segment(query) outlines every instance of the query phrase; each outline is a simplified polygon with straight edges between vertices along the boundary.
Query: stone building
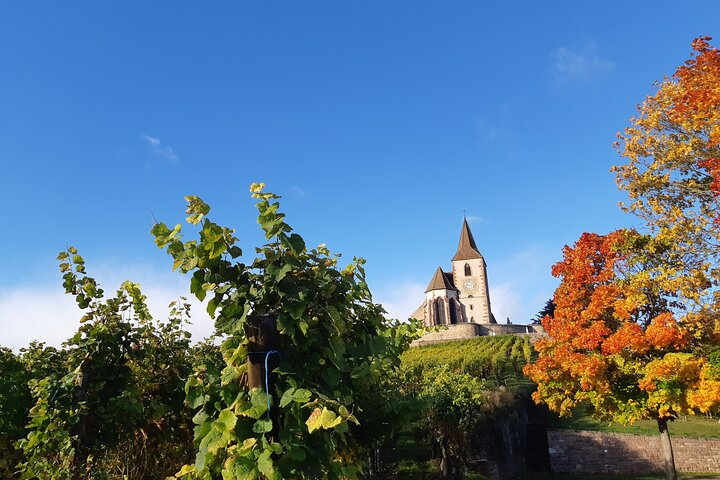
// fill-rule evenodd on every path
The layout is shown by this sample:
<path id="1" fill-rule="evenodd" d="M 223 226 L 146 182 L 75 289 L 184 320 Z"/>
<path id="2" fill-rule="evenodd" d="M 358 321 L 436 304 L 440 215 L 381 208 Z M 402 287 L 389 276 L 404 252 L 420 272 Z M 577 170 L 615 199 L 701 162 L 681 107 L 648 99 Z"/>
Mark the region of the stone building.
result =
<path id="1" fill-rule="evenodd" d="M 440 267 L 436 270 L 425 292 L 425 299 L 411 317 L 420 320 L 428 327 L 443 325 L 448 328 L 428 333 L 415 343 L 421 344 L 486 335 L 534 333 L 542 333 L 542 327 L 538 325 L 513 325 L 509 320 L 504 324 L 498 324 L 492 312 L 488 286 L 487 265 L 477 246 L 467 221 L 463 220 L 458 248 L 451 261 L 452 268 L 451 272 L 446 272 Z"/>

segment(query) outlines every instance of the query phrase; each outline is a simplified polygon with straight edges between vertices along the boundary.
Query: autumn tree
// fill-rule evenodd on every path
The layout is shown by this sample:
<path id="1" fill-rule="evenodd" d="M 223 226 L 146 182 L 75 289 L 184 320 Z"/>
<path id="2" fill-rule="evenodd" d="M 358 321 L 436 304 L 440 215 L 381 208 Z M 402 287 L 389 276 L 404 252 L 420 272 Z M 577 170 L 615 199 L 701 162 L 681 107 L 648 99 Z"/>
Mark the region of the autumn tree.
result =
<path id="1" fill-rule="evenodd" d="M 553 274 L 562 280 L 554 295 L 555 313 L 542 319 L 550 337 L 538 343 L 539 360 L 525 370 L 539 384 L 535 397 L 563 415 L 580 403 L 589 404 L 597 417 L 629 423 L 640 418 L 656 418 L 660 430 L 668 478 L 676 478 L 667 423 L 681 413 L 711 410 L 720 403 L 720 378 L 715 362 L 720 331 L 718 308 L 720 304 L 720 213 L 720 52 L 709 44 L 710 37 L 695 38 L 691 58 L 658 85 L 657 93 L 646 98 L 615 146 L 628 163 L 613 167 L 619 187 L 627 192 L 630 201 L 620 206 L 639 217 L 647 228 L 648 236 L 621 229 L 608 235 L 584 234 L 575 245 L 564 249 L 564 260 L 553 267 Z"/>
<path id="2" fill-rule="evenodd" d="M 720 377 L 708 357 L 718 336 L 709 336 L 702 322 L 681 303 L 680 287 L 687 279 L 675 283 L 667 279 L 662 268 L 672 264 L 676 256 L 671 244 L 630 230 L 619 230 L 606 235 L 584 233 L 572 247 L 565 247 L 563 260 L 553 267 L 552 274 L 561 279 L 553 299 L 556 306 L 553 317 L 544 316 L 543 324 L 549 336 L 534 345 L 539 355 L 536 362 L 525 367 L 525 373 L 539 384 L 533 398 L 563 416 L 570 415 L 573 408 L 581 404 L 588 405 L 595 418 L 626 423 L 649 418 L 658 422 L 668 478 L 676 478 L 667 422 L 682 414 L 708 411 L 720 404 Z"/>
<path id="3" fill-rule="evenodd" d="M 619 187 L 627 192 L 630 201 L 621 207 L 642 219 L 656 240 L 672 246 L 668 259 L 655 267 L 657 280 L 674 291 L 684 308 L 682 317 L 678 319 L 690 332 L 695 345 L 705 345 L 705 350 L 712 347 L 720 330 L 720 289 L 720 197 L 720 50 L 711 46 L 709 37 L 700 37 L 693 40 L 691 58 L 672 75 L 661 82 L 656 93 L 646 98 L 628 127 L 619 135 L 618 150 L 628 163 L 614 167 Z"/>
<path id="4" fill-rule="evenodd" d="M 688 281 L 679 285 L 684 302 L 700 315 L 706 316 L 707 328 L 717 328 L 718 310 L 720 299 L 717 286 L 720 281 L 720 110 L 720 51 L 710 45 L 708 36 L 694 39 L 692 57 L 671 76 L 661 82 L 656 93 L 646 98 L 628 127 L 620 134 L 617 148 L 627 163 L 613 167 L 619 187 L 627 192 L 629 201 L 621 207 L 642 219 L 651 233 L 659 239 L 673 244 L 673 263 L 660 267 L 667 278 Z"/>

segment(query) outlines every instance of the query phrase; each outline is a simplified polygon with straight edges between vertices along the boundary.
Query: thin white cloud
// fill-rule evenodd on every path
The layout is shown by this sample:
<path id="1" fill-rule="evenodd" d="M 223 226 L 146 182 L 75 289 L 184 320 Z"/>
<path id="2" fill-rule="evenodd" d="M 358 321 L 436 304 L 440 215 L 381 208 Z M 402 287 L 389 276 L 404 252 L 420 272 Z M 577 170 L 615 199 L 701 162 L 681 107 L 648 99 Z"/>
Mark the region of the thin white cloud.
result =
<path id="1" fill-rule="evenodd" d="M 498 323 L 506 323 L 506 319 L 510 318 L 513 323 L 527 323 L 523 315 L 524 314 L 521 295 L 516 285 L 512 283 L 504 283 L 500 284 L 494 284 L 489 286 L 491 303 L 491 309 Z"/>
<path id="2" fill-rule="evenodd" d="M 159 139 L 154 137 L 152 137 L 145 135 L 141 135 L 141 138 L 145 139 L 152 147 L 159 147 L 160 143 L 161 143 Z"/>
<path id="3" fill-rule="evenodd" d="M 151 149 L 154 154 L 164 158 L 173 162 L 176 162 L 180 159 L 170 146 L 163 146 L 161 140 L 158 138 L 146 135 L 140 135 L 140 138 L 144 140 L 148 145 Z"/>
<path id="4" fill-rule="evenodd" d="M 388 318 L 404 321 L 408 319 L 411 315 L 421 304 L 424 300 L 425 296 L 425 286 L 416 282 L 407 282 L 389 290 L 379 293 L 375 301 L 383 305 L 387 313 Z"/>
<path id="5" fill-rule="evenodd" d="M 510 129 L 502 127 L 495 123 L 481 117 L 474 117 L 474 123 L 476 128 L 479 133 L 481 138 L 485 143 L 492 144 L 505 144 L 514 145 L 518 139 L 518 133 Z"/>
<path id="6" fill-rule="evenodd" d="M 484 217 L 480 217 L 482 216 L 468 214 L 468 215 L 465 216 L 465 219 L 471 224 L 476 224 L 481 223 L 484 221 Z"/>
<path id="7" fill-rule="evenodd" d="M 12 348 L 16 350 L 27 345 L 34 340 L 42 341 L 54 346 L 58 346 L 73 334 L 79 325 L 79 320 L 82 315 L 71 297 L 63 294 L 62 286 L 54 289 L 45 289 L 29 288 L 4 291 L 0 300 L 0 345 Z"/>
<path id="8" fill-rule="evenodd" d="M 583 47 L 575 49 L 563 46 L 557 48 L 552 54 L 552 74 L 555 85 L 562 86 L 576 82 L 590 83 L 599 77 L 603 76 L 615 69 L 616 63 L 608 59 L 604 59 L 600 57 L 595 53 L 596 47 L 595 43 L 589 43 Z"/>
<path id="9" fill-rule="evenodd" d="M 305 197 L 307 193 L 302 187 L 296 185 L 292 185 L 289 190 L 294 194 L 299 197 Z"/>

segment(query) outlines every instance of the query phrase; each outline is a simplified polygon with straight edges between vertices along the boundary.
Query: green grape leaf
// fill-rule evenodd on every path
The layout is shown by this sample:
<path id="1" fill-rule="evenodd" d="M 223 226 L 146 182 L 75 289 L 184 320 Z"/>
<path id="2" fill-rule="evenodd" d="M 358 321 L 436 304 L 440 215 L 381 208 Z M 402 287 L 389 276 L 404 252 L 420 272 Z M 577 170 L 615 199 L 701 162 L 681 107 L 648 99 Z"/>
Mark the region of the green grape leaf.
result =
<path id="1" fill-rule="evenodd" d="M 234 456 L 228 463 L 222 472 L 223 480 L 257 480 L 258 476 L 258 472 L 256 469 L 256 464 L 252 459 L 241 456 Z"/>
<path id="2" fill-rule="evenodd" d="M 273 462 L 271 457 L 272 451 L 268 450 L 264 450 L 260 455 L 257 460 L 257 464 L 258 468 L 263 475 L 269 480 L 274 480 L 280 478 L 278 473 L 274 468 Z"/>
<path id="3" fill-rule="evenodd" d="M 290 403 L 293 399 L 293 395 L 295 391 L 295 389 L 291 387 L 283 393 L 279 404 L 280 408 L 283 408 Z"/>
<path id="4" fill-rule="evenodd" d="M 223 427 L 225 431 L 230 431 L 234 430 L 237 420 L 237 418 L 231 409 L 226 409 L 221 411 L 218 417 L 218 420 Z"/>
<path id="5" fill-rule="evenodd" d="M 272 424 L 272 420 L 267 418 L 263 418 L 256 421 L 253 426 L 253 433 L 267 433 L 271 431 L 273 426 Z"/>
<path id="6" fill-rule="evenodd" d="M 323 406 L 322 410 L 319 408 L 315 408 L 306 422 L 306 424 L 310 433 L 316 430 L 323 429 L 332 429 L 343 421 L 342 417 L 338 417 L 334 412 Z"/>
<path id="7" fill-rule="evenodd" d="M 297 403 L 305 403 L 309 402 L 311 397 L 311 393 L 309 390 L 303 389 L 297 389 L 292 395 L 292 400 Z"/>

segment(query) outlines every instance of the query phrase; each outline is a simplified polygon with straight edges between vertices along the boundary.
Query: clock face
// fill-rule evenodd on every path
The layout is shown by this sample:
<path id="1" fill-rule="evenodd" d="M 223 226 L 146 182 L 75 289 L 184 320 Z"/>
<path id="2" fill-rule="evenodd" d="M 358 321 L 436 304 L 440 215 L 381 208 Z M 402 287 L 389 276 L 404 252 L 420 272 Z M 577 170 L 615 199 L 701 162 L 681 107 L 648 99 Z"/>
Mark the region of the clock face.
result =
<path id="1" fill-rule="evenodd" d="M 465 290 L 473 290 L 475 286 L 475 282 L 472 280 L 466 280 L 463 285 Z"/>

